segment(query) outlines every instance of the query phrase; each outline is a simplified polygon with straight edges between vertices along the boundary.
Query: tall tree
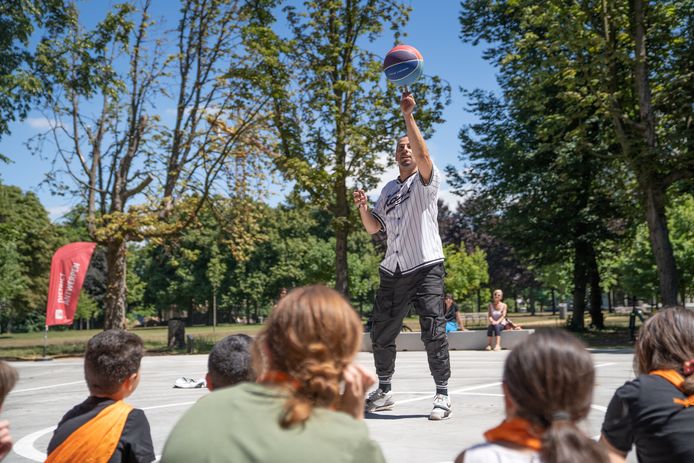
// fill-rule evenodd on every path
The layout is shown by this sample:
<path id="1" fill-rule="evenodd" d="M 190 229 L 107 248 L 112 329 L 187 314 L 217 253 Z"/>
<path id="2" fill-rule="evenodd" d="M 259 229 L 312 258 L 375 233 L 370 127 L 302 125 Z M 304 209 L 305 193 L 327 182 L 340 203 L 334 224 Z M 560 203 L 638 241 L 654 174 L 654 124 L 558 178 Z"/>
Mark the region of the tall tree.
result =
<path id="1" fill-rule="evenodd" d="M 525 67 L 523 81 L 551 90 L 557 85 L 566 88 L 565 97 L 573 97 L 577 107 L 591 105 L 603 128 L 609 127 L 618 145 L 610 149 L 609 154 L 629 169 L 649 231 L 651 245 L 658 269 L 661 297 L 665 304 L 676 303 L 678 278 L 665 216 L 666 192 L 674 183 L 694 177 L 691 129 L 694 111 L 690 103 L 694 94 L 691 71 L 691 57 L 694 53 L 691 2 L 684 0 L 649 2 L 641 0 L 588 2 L 492 1 L 471 0 L 462 2 L 463 38 L 477 44 L 482 39 L 492 44 L 485 54 L 501 68 L 502 77 L 507 69 Z M 511 84 L 522 82 L 506 81 Z"/>
<path id="2" fill-rule="evenodd" d="M 104 302 L 105 328 L 123 327 L 125 322 L 127 253 L 127 242 L 175 236 L 195 219 L 211 191 L 219 189 L 241 198 L 243 204 L 257 172 L 255 159 L 263 156 L 268 142 L 266 127 L 268 112 L 256 89 L 245 79 L 228 75 L 229 68 L 254 62 L 243 45 L 243 28 L 250 24 L 257 9 L 274 2 L 254 2 L 250 9 L 244 1 L 183 0 L 173 50 L 157 34 L 165 35 L 150 18 L 150 0 L 137 7 L 131 3 L 117 4 L 92 30 L 86 30 L 74 5 L 68 10 L 72 27 L 66 33 L 54 34 L 43 41 L 40 48 L 42 71 L 52 77 L 53 97 L 49 101 L 54 125 L 50 135 L 57 148 L 55 158 L 60 168 L 50 174 L 55 189 L 83 198 L 87 206 L 87 224 L 91 237 L 106 248 L 107 278 Z M 172 124 L 162 123 L 158 105 L 173 103 L 175 116 Z M 243 224 L 244 208 L 239 208 L 235 223 Z"/>
<path id="3" fill-rule="evenodd" d="M 375 187 L 383 166 L 378 163 L 379 153 L 393 153 L 395 138 L 405 131 L 398 109 L 398 93 L 396 89 L 383 83 L 380 58 L 363 47 L 390 29 L 396 42 L 400 37 L 400 30 L 408 20 L 410 8 L 403 2 L 395 0 L 354 0 L 334 1 L 304 1 L 302 10 L 292 5 L 285 8 L 291 31 L 290 41 L 286 43 L 267 29 L 257 32 L 259 53 L 264 53 L 269 74 L 287 80 L 287 87 L 274 95 L 276 110 L 275 124 L 282 137 L 281 156 L 277 158 L 277 164 L 286 177 L 294 181 L 297 191 L 308 196 L 314 205 L 329 210 L 332 218 L 331 225 L 335 238 L 335 286 L 338 291 L 348 294 L 348 237 L 356 223 L 349 186 L 358 184 L 366 189 Z M 426 136 L 431 135 L 433 124 L 441 121 L 442 110 L 449 98 L 450 89 L 437 78 L 432 76 L 411 87 L 418 104 L 416 116 L 420 128 Z"/>

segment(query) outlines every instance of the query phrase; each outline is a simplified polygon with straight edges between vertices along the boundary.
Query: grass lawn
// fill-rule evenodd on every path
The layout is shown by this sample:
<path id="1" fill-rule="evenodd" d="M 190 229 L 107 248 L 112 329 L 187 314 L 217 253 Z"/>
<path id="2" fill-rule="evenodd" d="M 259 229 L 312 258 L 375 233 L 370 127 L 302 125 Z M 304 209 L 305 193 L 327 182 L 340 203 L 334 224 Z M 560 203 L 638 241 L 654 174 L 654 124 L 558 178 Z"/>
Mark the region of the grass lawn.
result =
<path id="1" fill-rule="evenodd" d="M 620 348 L 631 347 L 628 328 L 628 315 L 605 313 L 605 330 L 590 329 L 577 335 L 590 347 L 599 348 Z M 0 335 L 0 358 L 8 360 L 32 360 L 43 357 L 43 332 L 30 333 L 4 334 Z M 87 340 L 102 330 L 51 330 L 48 335 L 47 355 L 52 357 L 79 356 L 83 354 Z M 261 329 L 262 325 L 225 324 L 217 326 L 216 331 L 209 326 L 186 327 L 186 334 L 194 337 L 194 353 L 208 353 L 215 342 L 230 334 L 243 333 L 253 335 Z M 187 353 L 186 349 L 170 351 L 167 346 L 168 327 L 133 328 L 132 330 L 144 340 L 148 355 L 171 355 Z M 538 313 L 534 316 L 527 313 L 510 313 L 509 318 L 525 328 L 566 327 L 566 320 L 560 320 L 558 314 Z M 408 317 L 403 323 L 414 331 L 420 331 L 418 317 Z M 486 321 L 481 321 L 465 325 L 469 329 L 486 329 Z M 590 317 L 586 313 L 586 326 L 590 325 Z"/>
<path id="2" fill-rule="evenodd" d="M 4 334 L 0 335 L 0 359 L 17 360 L 22 359 L 31 360 L 43 357 L 44 336 L 43 332 L 28 333 Z M 49 331 L 47 349 L 47 356 L 81 356 L 84 352 L 87 341 L 102 330 L 94 329 L 92 330 L 73 330 Z M 211 326 L 202 326 L 186 327 L 186 335 L 192 335 L 195 340 L 195 351 L 201 353 L 209 351 L 215 342 L 230 334 L 244 333 L 252 335 L 260 330 L 261 325 L 250 325 L 230 324 L 228 325 L 218 325 L 215 331 Z M 167 347 L 168 327 L 149 327 L 147 328 L 134 328 L 132 331 L 142 338 L 149 355 L 187 353 L 186 349 L 169 351 Z"/>

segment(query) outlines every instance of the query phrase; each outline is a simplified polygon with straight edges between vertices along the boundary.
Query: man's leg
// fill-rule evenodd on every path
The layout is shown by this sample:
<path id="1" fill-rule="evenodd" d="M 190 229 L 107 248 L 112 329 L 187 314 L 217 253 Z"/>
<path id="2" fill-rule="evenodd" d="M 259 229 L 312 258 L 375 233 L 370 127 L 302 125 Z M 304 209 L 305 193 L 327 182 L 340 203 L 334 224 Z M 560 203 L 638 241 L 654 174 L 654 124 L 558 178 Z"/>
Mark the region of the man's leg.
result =
<path id="1" fill-rule="evenodd" d="M 448 380 L 450 376 L 450 363 L 448 345 L 448 340 L 445 333 L 445 307 L 443 298 L 444 292 L 444 274 L 443 263 L 421 271 L 415 299 L 415 307 L 420 318 L 421 338 L 424 343 L 427 354 L 430 371 L 436 384 L 436 393 L 433 410 L 430 419 L 443 419 L 450 415 L 450 401 L 448 397 Z"/>
<path id="2" fill-rule="evenodd" d="M 393 404 L 392 400 L 386 400 L 385 396 L 378 392 L 389 393 L 391 387 L 390 383 L 394 370 L 396 354 L 395 340 L 401 329 L 403 320 L 406 315 L 408 303 L 415 289 L 412 285 L 408 286 L 404 278 L 398 274 L 392 276 L 380 271 L 381 282 L 376 295 L 372 319 L 371 336 L 374 361 L 379 382 L 379 388 L 367 400 L 366 407 L 368 411 L 390 408 Z M 390 402 L 390 407 L 382 404 Z"/>

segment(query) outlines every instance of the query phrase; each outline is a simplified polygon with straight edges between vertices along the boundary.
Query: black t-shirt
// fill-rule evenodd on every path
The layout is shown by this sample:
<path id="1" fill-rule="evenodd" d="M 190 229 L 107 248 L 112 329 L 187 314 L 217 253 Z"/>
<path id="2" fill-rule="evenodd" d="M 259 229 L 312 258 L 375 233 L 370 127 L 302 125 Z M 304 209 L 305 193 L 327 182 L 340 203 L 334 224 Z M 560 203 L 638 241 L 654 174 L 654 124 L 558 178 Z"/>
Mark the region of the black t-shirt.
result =
<path id="1" fill-rule="evenodd" d="M 150 463 L 156 459 L 153 448 L 149 423 L 143 411 L 139 409 L 132 409 L 127 418 L 121 437 L 109 463 Z M 72 408 L 61 420 L 51 439 L 48 448 L 49 455 L 56 448 L 76 430 L 93 418 L 105 408 L 115 402 L 111 399 L 94 397 L 90 396 L 83 402 Z"/>
<path id="2" fill-rule="evenodd" d="M 451 307 L 448 310 L 445 315 L 446 322 L 455 322 L 456 320 L 456 314 L 458 310 L 458 307 L 456 303 L 452 303 Z"/>
<path id="3" fill-rule="evenodd" d="M 612 446 L 625 453 L 631 450 L 632 444 L 636 445 L 637 458 L 640 463 L 649 463 L 658 462 L 677 463 L 694 462 L 694 407 L 688 408 L 673 402 L 673 398 L 683 399 L 687 397 L 667 380 L 656 375 L 643 375 L 617 389 L 608 407 L 602 427 L 602 432 Z"/>

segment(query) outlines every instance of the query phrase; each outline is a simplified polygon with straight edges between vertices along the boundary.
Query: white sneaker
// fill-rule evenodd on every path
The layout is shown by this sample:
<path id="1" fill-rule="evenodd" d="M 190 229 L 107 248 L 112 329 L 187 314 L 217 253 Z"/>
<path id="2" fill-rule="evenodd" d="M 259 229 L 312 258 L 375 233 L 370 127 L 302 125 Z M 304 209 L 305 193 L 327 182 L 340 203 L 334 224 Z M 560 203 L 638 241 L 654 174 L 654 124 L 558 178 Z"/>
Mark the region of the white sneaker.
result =
<path id="1" fill-rule="evenodd" d="M 174 384 L 174 388 L 201 388 L 206 387 L 206 383 L 205 378 L 201 378 L 197 380 L 190 378 L 185 377 L 181 377 L 176 379 Z"/>
<path id="2" fill-rule="evenodd" d="M 378 388 L 369 394 L 365 401 L 365 411 L 368 412 L 391 410 L 395 403 L 392 397 L 392 392 L 385 392 Z"/>
<path id="3" fill-rule="evenodd" d="M 451 407 L 451 403 L 450 398 L 446 395 L 441 394 L 437 394 L 434 398 L 433 407 L 428 420 L 442 420 L 450 417 L 452 412 Z"/>

